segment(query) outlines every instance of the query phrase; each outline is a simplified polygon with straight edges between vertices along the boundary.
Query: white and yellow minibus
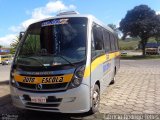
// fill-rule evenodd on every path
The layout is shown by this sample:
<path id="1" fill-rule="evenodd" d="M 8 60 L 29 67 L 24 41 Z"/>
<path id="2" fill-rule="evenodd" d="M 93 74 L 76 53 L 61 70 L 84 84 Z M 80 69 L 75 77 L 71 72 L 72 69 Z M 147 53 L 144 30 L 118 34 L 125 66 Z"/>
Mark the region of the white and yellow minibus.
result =
<path id="1" fill-rule="evenodd" d="M 19 108 L 40 111 L 56 112 L 67 113 L 79 113 L 88 112 L 94 113 L 98 111 L 98 107 L 100 102 L 100 96 L 108 85 L 114 82 L 115 76 L 118 70 L 120 65 L 120 61 L 119 59 L 120 55 L 117 36 L 114 31 L 105 25 L 94 17 L 90 15 L 81 15 L 74 12 L 64 12 L 59 14 L 55 17 L 37 22 L 30 25 L 20 40 L 20 42 L 16 52 L 12 66 L 10 80 L 11 97 L 13 102 L 13 105 Z"/>

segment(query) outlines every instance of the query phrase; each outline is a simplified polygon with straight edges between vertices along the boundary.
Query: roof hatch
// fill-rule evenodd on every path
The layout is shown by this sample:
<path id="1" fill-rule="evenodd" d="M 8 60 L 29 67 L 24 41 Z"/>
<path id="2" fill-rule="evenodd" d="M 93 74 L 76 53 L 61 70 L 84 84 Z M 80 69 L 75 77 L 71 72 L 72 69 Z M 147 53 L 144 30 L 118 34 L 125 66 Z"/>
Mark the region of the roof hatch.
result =
<path id="1" fill-rule="evenodd" d="M 74 11 L 67 11 L 65 12 L 61 12 L 57 14 L 57 16 L 70 15 L 80 14 L 78 12 Z"/>

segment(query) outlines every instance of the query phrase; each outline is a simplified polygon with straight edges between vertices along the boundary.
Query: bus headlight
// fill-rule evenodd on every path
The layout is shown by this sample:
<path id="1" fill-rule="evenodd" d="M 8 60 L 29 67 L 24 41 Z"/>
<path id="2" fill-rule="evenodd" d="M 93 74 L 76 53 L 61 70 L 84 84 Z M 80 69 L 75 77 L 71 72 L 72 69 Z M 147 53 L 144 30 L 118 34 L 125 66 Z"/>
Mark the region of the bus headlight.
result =
<path id="1" fill-rule="evenodd" d="M 70 81 L 69 89 L 74 88 L 80 86 L 80 85 L 82 82 L 83 77 L 85 68 L 84 66 L 80 66 L 82 67 L 78 67 L 75 72 L 71 82 Z"/>

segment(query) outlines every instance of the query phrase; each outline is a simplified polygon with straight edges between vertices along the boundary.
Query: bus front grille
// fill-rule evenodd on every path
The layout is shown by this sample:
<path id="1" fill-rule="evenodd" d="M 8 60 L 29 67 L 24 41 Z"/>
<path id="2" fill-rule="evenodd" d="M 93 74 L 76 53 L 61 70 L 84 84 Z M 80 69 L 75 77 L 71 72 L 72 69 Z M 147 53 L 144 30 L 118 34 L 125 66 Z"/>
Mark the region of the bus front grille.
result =
<path id="1" fill-rule="evenodd" d="M 39 91 L 57 91 L 66 90 L 68 86 L 69 83 L 64 83 L 50 84 L 40 84 L 42 85 L 40 89 L 39 87 L 38 89 L 37 84 L 30 84 L 26 83 L 18 82 L 18 88 L 19 88 L 23 90 Z"/>

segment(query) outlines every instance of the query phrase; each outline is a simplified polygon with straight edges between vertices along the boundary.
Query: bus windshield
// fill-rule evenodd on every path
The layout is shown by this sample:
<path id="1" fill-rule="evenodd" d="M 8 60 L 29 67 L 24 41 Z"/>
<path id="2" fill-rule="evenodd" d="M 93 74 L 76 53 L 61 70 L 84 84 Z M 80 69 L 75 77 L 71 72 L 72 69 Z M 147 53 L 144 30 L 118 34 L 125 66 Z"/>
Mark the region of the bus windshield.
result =
<path id="1" fill-rule="evenodd" d="M 31 25 L 30 26 L 26 32 L 26 33 L 23 40 L 21 40 L 20 47 L 16 59 L 16 64 L 19 64 L 27 66 L 47 66 L 62 65 L 67 64 L 74 65 L 74 63 L 80 62 L 85 60 L 86 56 L 86 50 L 87 30 L 87 18 L 60 18 L 58 19 L 54 19 L 36 23 Z"/>

